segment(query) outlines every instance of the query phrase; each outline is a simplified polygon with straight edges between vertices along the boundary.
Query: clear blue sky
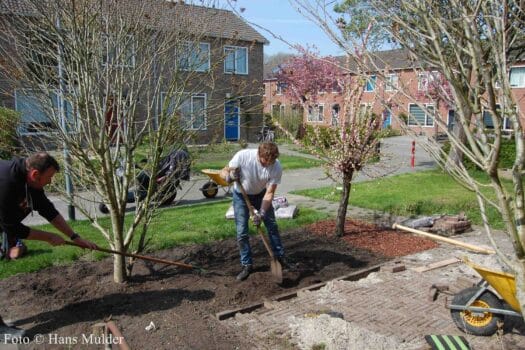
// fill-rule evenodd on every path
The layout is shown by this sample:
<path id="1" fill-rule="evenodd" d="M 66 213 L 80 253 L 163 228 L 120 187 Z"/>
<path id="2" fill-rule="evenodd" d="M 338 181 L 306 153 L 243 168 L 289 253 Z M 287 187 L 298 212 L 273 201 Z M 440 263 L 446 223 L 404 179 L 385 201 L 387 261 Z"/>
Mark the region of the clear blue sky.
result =
<path id="1" fill-rule="evenodd" d="M 342 51 L 333 43 L 327 37 L 316 25 L 305 18 L 294 9 L 287 0 L 238 0 L 233 3 L 238 11 L 241 7 L 245 9 L 241 14 L 248 22 L 252 22 L 264 28 L 270 29 L 273 33 L 286 39 L 293 44 L 299 44 L 303 46 L 315 44 L 321 55 L 341 55 Z M 294 52 L 294 50 L 278 39 L 273 37 L 270 33 L 259 27 L 254 26 L 256 30 L 268 39 L 271 44 L 264 46 L 264 54 L 271 55 L 281 52 Z M 231 9 L 228 5 L 228 0 L 220 0 L 221 8 Z"/>

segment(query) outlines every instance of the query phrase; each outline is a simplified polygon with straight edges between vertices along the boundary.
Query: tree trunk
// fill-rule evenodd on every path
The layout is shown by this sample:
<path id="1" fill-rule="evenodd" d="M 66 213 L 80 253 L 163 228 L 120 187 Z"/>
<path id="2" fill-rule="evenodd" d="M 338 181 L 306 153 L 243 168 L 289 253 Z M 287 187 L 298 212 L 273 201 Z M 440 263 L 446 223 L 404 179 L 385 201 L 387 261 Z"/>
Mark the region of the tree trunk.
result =
<path id="1" fill-rule="evenodd" d="M 114 282 L 119 283 L 125 282 L 127 278 L 126 271 L 125 256 L 115 254 L 113 258 L 114 260 Z M 113 242 L 115 251 L 124 252 L 124 246 L 122 236 L 123 227 L 122 226 L 123 220 L 120 220 L 120 218 L 113 218 L 113 227 L 114 235 Z"/>
<path id="2" fill-rule="evenodd" d="M 347 208 L 349 200 L 352 182 L 353 174 L 352 170 L 351 172 L 345 175 L 343 181 L 343 191 L 341 195 L 338 211 L 336 222 L 336 235 L 341 238 L 344 234 L 344 230 L 346 218 Z"/>
<path id="3" fill-rule="evenodd" d="M 115 254 L 114 257 L 114 282 L 118 283 L 122 283 L 126 281 L 125 256 Z M 121 251 L 121 249 L 118 250 Z"/>
<path id="4" fill-rule="evenodd" d="M 523 260 L 519 260 L 517 266 L 515 267 L 519 270 L 515 271 L 516 291 L 516 297 L 518 300 L 519 304 L 521 308 L 521 312 L 525 320 L 525 261 Z"/>
<path id="5" fill-rule="evenodd" d="M 459 166 L 463 161 L 464 155 L 462 151 L 451 142 L 451 146 L 449 152 L 445 168 L 453 168 Z M 466 143 L 466 136 L 465 132 L 463 128 L 457 120 L 453 128 L 452 133 L 455 139 L 459 141 L 462 145 Z"/>

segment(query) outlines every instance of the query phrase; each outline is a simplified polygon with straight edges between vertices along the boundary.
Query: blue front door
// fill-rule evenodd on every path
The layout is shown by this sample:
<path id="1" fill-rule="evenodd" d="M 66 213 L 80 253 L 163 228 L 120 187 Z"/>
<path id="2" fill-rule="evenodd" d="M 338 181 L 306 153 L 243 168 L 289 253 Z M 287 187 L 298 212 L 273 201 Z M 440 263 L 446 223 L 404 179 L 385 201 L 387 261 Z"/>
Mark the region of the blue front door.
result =
<path id="1" fill-rule="evenodd" d="M 391 124 L 391 112 L 389 110 L 385 110 L 383 113 L 383 126 L 381 127 L 385 128 L 389 127 Z"/>
<path id="2" fill-rule="evenodd" d="M 225 102 L 224 113 L 225 130 L 224 135 L 225 139 L 229 141 L 235 141 L 239 140 L 239 108 L 238 101 L 233 100 Z"/>

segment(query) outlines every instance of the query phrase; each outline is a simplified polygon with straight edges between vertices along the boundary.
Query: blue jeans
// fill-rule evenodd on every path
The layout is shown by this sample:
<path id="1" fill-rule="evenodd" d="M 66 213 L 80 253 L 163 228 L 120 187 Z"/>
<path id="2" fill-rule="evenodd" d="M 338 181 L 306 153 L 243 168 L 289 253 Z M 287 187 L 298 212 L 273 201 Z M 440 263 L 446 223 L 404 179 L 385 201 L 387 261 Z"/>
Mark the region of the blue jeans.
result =
<path id="1" fill-rule="evenodd" d="M 240 251 L 240 263 L 244 266 L 253 264 L 250 244 L 249 241 L 249 211 L 242 194 L 234 190 L 233 193 L 233 204 L 237 235 L 237 239 Z M 264 224 L 267 230 L 271 246 L 275 257 L 280 257 L 284 256 L 284 249 L 282 245 L 276 221 L 273 207 L 271 206 L 267 211 L 263 219 Z M 248 195 L 250 201 L 256 210 L 260 210 L 261 204 L 266 191 L 260 193 L 255 195 Z"/>

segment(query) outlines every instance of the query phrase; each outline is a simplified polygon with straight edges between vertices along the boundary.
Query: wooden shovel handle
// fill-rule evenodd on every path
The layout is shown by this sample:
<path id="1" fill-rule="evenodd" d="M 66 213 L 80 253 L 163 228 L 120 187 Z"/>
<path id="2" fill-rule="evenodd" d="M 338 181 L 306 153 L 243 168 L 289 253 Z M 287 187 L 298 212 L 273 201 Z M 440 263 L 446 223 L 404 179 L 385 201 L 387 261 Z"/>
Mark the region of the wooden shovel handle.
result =
<path id="1" fill-rule="evenodd" d="M 247 206 L 251 217 L 255 216 L 254 215 L 254 208 L 250 201 L 248 196 L 240 181 L 238 180 L 237 179 L 237 183 L 245 202 Z M 273 252 L 267 239 L 267 238 L 262 230 L 259 223 L 257 227 L 258 232 L 260 235 L 263 241 L 264 245 L 272 259 L 275 259 Z"/>
<path id="2" fill-rule="evenodd" d="M 68 245 L 86 249 L 90 249 L 107 253 L 114 254 L 140 259 L 154 262 L 169 265 L 176 266 L 188 269 L 193 269 L 193 266 L 188 264 L 177 262 L 146 256 L 135 254 L 123 252 L 97 247 L 98 248 L 88 248 L 73 242 L 65 241 L 65 244 Z"/>
<path id="3" fill-rule="evenodd" d="M 435 240 L 451 244 L 465 248 L 469 250 L 485 254 L 495 254 L 494 250 L 476 246 L 471 244 L 466 243 L 446 237 L 441 236 L 433 234 L 423 231 L 415 229 L 400 225 L 401 224 L 393 223 L 393 229 L 398 229 L 413 233 Z"/>

